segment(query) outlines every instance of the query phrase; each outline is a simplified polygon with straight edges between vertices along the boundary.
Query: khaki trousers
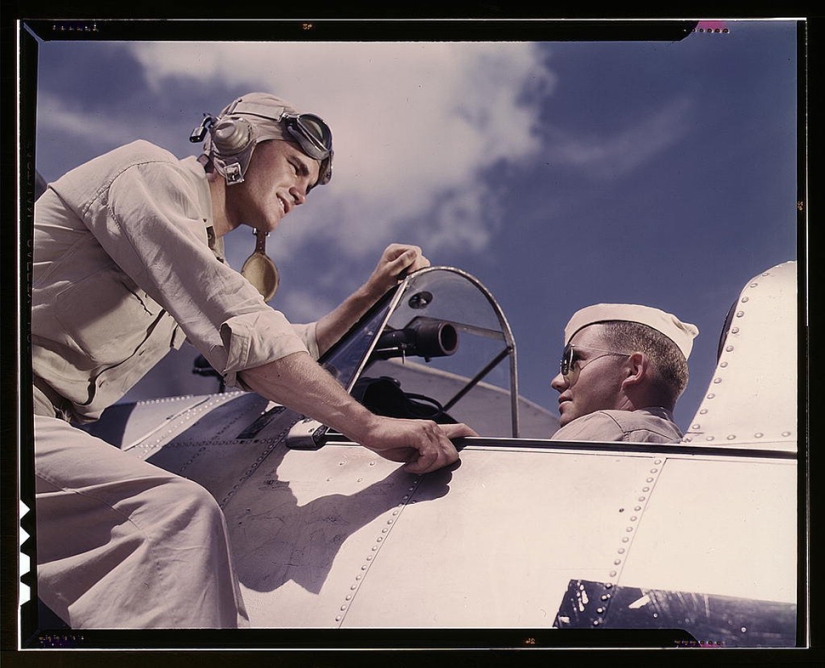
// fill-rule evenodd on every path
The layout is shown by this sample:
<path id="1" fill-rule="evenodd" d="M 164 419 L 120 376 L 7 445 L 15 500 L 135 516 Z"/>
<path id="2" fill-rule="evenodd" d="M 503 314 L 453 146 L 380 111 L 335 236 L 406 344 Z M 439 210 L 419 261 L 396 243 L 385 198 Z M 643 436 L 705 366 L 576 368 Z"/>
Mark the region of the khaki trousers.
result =
<path id="1" fill-rule="evenodd" d="M 222 628 L 249 625 L 233 565 L 224 516 L 214 498 L 202 486 L 132 457 L 60 419 L 35 415 L 36 536 L 38 597 L 73 628 Z"/>

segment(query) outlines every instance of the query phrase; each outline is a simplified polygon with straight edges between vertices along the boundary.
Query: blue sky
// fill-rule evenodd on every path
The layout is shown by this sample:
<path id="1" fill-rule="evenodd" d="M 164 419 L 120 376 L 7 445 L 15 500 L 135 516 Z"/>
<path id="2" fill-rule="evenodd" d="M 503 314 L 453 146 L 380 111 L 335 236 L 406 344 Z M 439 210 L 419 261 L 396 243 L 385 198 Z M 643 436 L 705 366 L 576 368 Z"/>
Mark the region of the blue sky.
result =
<path id="1" fill-rule="evenodd" d="M 105 151 L 138 138 L 150 140 L 183 157 L 198 150 L 187 137 L 204 112 L 216 113 L 235 96 L 254 90 L 269 90 L 324 118 L 332 126 L 336 152 L 334 178 L 287 218 L 267 243 L 281 273 L 282 285 L 272 304 L 298 323 L 326 313 L 367 277 L 385 245 L 395 240 L 420 244 L 433 264 L 456 266 L 474 275 L 491 290 L 508 316 L 518 347 L 521 394 L 555 412 L 557 395 L 548 384 L 557 371 L 563 327 L 574 310 L 596 302 L 637 302 L 670 311 L 701 329 L 690 360 L 691 382 L 676 411 L 677 423 L 686 428 L 712 377 L 718 340 L 727 311 L 749 279 L 776 264 L 797 258 L 797 85 L 797 27 L 794 21 L 725 21 L 726 33 L 693 33 L 681 41 L 401 42 L 246 42 L 48 41 L 39 44 L 37 166 L 47 181 Z M 189 373 L 192 348 L 144 381 L 130 398 L 214 389 Z M 226 237 L 229 262 L 238 269 L 255 244 L 252 234 L 240 230 Z"/>

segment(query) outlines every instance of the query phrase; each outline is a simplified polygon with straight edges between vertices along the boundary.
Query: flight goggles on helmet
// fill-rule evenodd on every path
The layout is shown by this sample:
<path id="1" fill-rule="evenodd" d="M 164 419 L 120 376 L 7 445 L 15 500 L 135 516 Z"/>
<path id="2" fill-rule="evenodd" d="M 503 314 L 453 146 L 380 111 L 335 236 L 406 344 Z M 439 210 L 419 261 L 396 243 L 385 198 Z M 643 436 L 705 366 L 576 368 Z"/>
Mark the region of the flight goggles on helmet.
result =
<path id="1" fill-rule="evenodd" d="M 206 140 L 205 151 L 210 153 L 219 172 L 225 176 L 228 183 L 241 183 L 255 145 L 261 141 L 273 139 L 291 140 L 297 143 L 305 154 L 320 162 L 319 177 L 315 185 L 322 185 L 330 182 L 332 171 L 332 133 L 327 124 L 317 115 L 304 113 L 289 113 L 286 108 L 257 104 L 247 104 L 238 109 L 242 100 L 238 100 L 218 118 L 205 114 L 202 123 L 191 132 L 190 141 L 195 142 Z"/>
<path id="2" fill-rule="evenodd" d="M 297 143 L 305 154 L 321 163 L 317 185 L 322 185 L 327 183 L 331 180 L 333 151 L 332 144 L 332 134 L 330 128 L 319 116 L 307 113 L 288 113 L 285 109 L 276 117 L 266 117 L 282 124 L 291 139 Z M 281 135 L 274 136 L 269 133 L 265 127 L 260 125 L 258 141 L 274 138 L 282 138 Z"/>

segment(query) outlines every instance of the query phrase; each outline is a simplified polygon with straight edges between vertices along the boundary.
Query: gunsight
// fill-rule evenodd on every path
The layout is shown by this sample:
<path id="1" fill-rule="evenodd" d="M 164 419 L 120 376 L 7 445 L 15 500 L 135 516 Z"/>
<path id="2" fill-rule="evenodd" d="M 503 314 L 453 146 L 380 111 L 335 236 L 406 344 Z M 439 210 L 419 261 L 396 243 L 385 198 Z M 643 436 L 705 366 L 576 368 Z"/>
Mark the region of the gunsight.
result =
<path id="1" fill-rule="evenodd" d="M 445 321 L 419 317 L 415 319 L 405 328 L 386 331 L 379 337 L 372 355 L 373 360 L 382 360 L 402 356 L 419 356 L 428 361 L 433 357 L 440 357 L 453 355 L 458 347 L 458 332 L 454 325 Z"/>

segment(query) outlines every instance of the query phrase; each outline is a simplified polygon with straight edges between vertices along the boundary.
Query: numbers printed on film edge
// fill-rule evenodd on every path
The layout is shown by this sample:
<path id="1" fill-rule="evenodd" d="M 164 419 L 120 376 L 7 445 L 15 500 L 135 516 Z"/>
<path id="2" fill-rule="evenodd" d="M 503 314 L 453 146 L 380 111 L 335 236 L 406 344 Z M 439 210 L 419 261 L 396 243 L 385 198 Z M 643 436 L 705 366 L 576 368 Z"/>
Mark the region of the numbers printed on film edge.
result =
<path id="1" fill-rule="evenodd" d="M 57 22 L 52 24 L 52 28 L 53 32 L 59 32 L 63 33 L 67 32 L 72 33 L 96 33 L 100 31 L 96 22 L 68 21 L 66 22 Z"/>

